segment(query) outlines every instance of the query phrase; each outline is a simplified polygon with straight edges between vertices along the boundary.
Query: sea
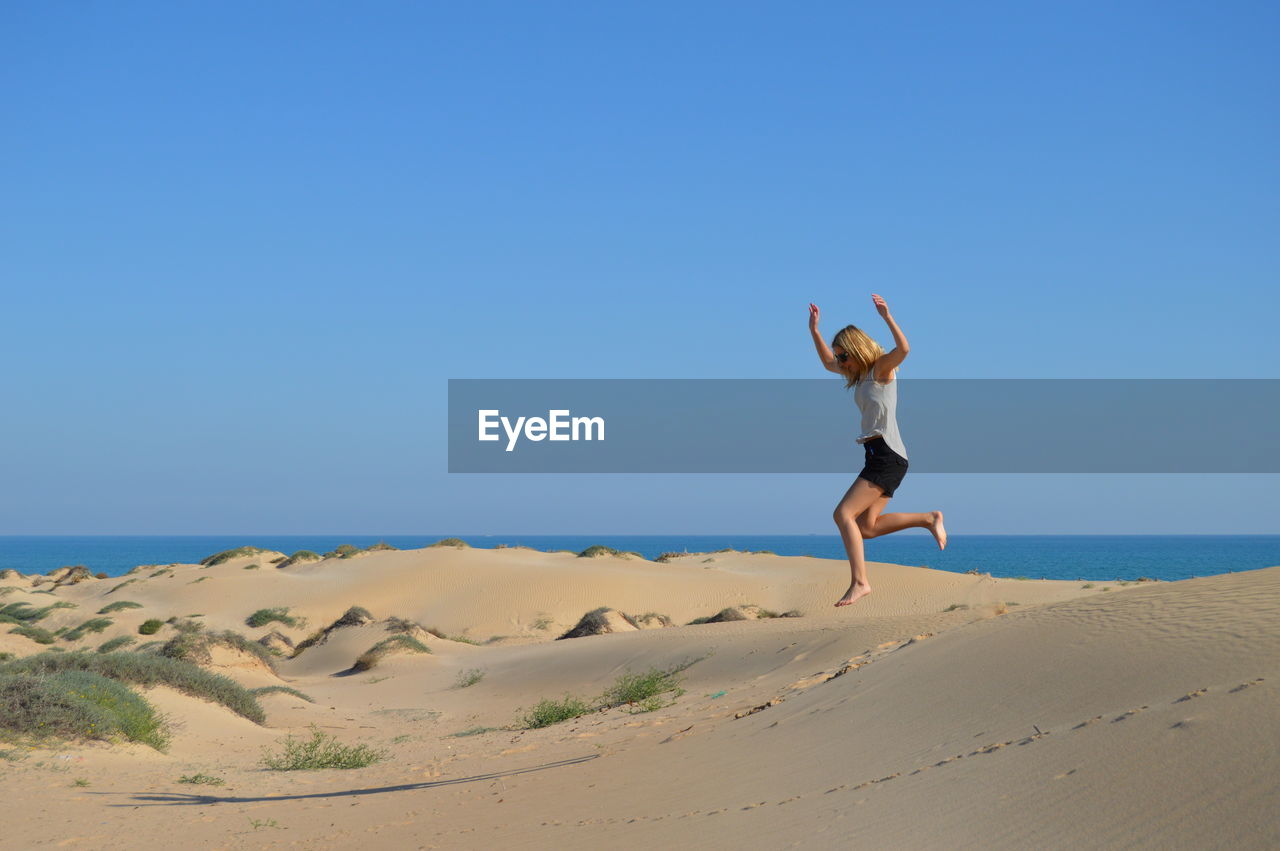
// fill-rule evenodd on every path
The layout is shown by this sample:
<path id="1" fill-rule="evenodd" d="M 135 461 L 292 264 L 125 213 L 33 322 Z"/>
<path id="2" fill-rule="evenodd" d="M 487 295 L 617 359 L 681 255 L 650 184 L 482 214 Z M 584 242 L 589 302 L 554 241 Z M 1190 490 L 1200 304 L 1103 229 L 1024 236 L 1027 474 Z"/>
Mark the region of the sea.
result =
<path id="1" fill-rule="evenodd" d="M 912 530 L 864 542 L 866 559 L 962 573 L 977 571 L 997 577 L 1095 581 L 1132 581 L 1142 578 L 1170 581 L 1280 566 L 1280 535 L 950 535 L 946 551 L 939 551 L 928 532 Z M 195 562 L 215 553 L 247 544 L 291 554 L 301 549 L 324 553 L 346 543 L 362 548 L 382 541 L 401 549 L 423 548 L 445 537 L 460 537 L 476 548 L 523 545 L 540 550 L 567 550 L 578 552 L 597 544 L 639 553 L 650 560 L 665 552 L 711 552 L 722 549 L 769 551 L 780 555 L 846 559 L 843 543 L 838 535 L 607 535 L 459 535 L 447 534 L 417 535 L 20 536 L 0 536 L 0 570 L 12 568 L 26 574 L 43 573 L 67 565 L 85 565 L 91 572 L 119 576 L 137 566 Z"/>

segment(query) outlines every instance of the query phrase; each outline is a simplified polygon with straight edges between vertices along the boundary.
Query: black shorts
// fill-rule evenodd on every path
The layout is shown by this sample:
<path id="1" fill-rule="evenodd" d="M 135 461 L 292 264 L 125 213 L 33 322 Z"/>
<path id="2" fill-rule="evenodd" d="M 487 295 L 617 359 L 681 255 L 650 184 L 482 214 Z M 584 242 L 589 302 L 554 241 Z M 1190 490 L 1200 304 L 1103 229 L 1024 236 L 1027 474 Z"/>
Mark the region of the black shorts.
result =
<path id="1" fill-rule="evenodd" d="M 891 497 L 902 482 L 908 468 L 908 461 L 890 448 L 882 437 L 878 436 L 865 442 L 865 464 L 857 476 L 881 487 L 884 496 Z"/>

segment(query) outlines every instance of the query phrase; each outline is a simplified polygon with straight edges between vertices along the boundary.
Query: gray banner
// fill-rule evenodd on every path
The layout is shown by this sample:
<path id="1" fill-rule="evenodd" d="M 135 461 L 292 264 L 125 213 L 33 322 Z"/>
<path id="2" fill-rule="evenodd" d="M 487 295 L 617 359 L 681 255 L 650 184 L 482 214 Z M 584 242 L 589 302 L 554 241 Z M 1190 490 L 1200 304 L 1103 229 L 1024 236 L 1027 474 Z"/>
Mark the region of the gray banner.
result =
<path id="1" fill-rule="evenodd" d="M 822 379 L 450 379 L 448 390 L 449 473 L 856 473 L 863 464 L 859 411 L 840 378 Z M 913 473 L 1279 473 L 1280 379 L 898 379 L 898 423 Z"/>

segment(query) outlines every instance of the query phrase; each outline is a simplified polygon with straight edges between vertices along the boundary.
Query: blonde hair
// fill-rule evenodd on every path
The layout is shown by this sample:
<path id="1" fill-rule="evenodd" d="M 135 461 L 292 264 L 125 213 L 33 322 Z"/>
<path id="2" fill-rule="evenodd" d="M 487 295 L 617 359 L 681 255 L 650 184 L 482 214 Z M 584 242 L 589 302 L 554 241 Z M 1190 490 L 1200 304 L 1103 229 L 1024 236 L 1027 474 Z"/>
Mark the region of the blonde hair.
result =
<path id="1" fill-rule="evenodd" d="M 878 343 L 864 332 L 853 325 L 848 325 L 836 334 L 832 341 L 832 348 L 838 345 L 850 356 L 844 363 L 838 365 L 846 377 L 846 389 L 854 387 L 870 374 L 875 363 L 885 352 Z"/>

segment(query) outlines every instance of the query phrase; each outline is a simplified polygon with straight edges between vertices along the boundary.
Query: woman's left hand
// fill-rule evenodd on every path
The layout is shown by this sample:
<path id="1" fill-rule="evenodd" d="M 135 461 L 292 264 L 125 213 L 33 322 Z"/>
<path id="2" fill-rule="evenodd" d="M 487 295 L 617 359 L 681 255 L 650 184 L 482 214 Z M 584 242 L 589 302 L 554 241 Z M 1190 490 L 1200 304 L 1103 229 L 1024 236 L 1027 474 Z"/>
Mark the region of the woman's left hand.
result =
<path id="1" fill-rule="evenodd" d="M 888 318 L 889 314 L 889 309 L 887 304 L 881 296 L 877 294 L 872 295 L 878 313 L 883 318 Z"/>

